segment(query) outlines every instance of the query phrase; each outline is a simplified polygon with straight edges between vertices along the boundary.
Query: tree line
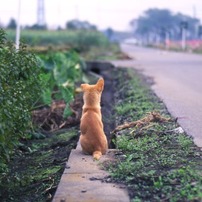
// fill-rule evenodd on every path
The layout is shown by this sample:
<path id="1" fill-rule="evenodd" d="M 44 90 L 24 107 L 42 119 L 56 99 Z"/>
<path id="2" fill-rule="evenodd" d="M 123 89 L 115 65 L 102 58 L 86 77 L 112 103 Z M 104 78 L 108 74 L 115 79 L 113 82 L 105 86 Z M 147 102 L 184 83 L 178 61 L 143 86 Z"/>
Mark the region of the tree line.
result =
<path id="1" fill-rule="evenodd" d="M 69 21 L 67 21 L 65 25 L 65 29 L 76 30 L 82 29 L 87 30 L 97 30 L 97 27 L 93 24 L 92 24 L 87 21 L 83 21 L 75 19 Z M 30 26 L 28 25 L 27 25 L 23 28 L 27 29 L 40 30 L 45 30 L 47 29 L 47 25 L 42 25 L 34 24 Z M 11 18 L 7 26 L 5 27 L 8 29 L 16 29 L 17 23 L 15 19 L 13 18 Z M 60 25 L 59 27 L 58 25 L 58 29 L 61 29 Z M 0 27 L 4 28 L 1 25 L 0 26 Z"/>
<path id="2" fill-rule="evenodd" d="M 152 8 L 154 9 L 149 9 L 144 12 L 139 18 L 135 19 L 130 22 L 131 26 L 132 26 L 135 37 L 143 41 L 144 42 L 153 42 L 157 41 L 161 42 L 166 40 L 166 38 L 168 38 L 174 40 L 179 40 L 181 39 L 183 30 L 185 30 L 187 39 L 197 39 L 201 38 L 202 34 L 202 27 L 198 18 L 185 15 L 181 13 L 172 13 L 170 10 L 166 9 L 162 9 Z"/>

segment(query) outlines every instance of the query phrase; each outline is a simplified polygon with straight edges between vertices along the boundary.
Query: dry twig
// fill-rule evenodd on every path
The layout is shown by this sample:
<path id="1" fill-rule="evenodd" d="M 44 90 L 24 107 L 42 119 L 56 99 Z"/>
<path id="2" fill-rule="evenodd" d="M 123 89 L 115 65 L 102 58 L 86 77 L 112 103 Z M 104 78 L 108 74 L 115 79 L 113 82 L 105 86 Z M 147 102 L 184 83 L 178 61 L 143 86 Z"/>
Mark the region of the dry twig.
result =
<path id="1" fill-rule="evenodd" d="M 129 128 L 136 127 L 140 127 L 148 123 L 153 122 L 166 122 L 171 121 L 171 118 L 166 118 L 161 116 L 160 113 L 156 112 L 149 112 L 147 116 L 139 120 L 127 123 L 125 123 L 116 127 L 112 132 L 113 133 L 115 133 L 124 129 Z"/>

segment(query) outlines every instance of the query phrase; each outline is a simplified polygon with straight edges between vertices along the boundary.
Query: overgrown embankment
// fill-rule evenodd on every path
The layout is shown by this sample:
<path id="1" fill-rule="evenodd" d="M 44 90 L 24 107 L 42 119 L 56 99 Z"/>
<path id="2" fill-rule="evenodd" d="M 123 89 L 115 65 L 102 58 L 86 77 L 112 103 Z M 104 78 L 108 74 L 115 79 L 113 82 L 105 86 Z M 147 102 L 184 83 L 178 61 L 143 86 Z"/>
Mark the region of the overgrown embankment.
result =
<path id="1" fill-rule="evenodd" d="M 108 168 L 111 174 L 113 180 L 125 183 L 130 191 L 131 201 L 202 201 L 202 160 L 201 162 L 202 153 L 200 149 L 194 145 L 192 139 L 185 134 L 183 130 L 169 114 L 162 101 L 158 99 L 154 93 L 149 88 L 145 79 L 139 74 L 132 70 L 120 69 L 116 80 L 115 107 L 116 126 L 118 126 L 114 132 L 116 147 L 121 150 L 117 155 L 117 159 Z"/>

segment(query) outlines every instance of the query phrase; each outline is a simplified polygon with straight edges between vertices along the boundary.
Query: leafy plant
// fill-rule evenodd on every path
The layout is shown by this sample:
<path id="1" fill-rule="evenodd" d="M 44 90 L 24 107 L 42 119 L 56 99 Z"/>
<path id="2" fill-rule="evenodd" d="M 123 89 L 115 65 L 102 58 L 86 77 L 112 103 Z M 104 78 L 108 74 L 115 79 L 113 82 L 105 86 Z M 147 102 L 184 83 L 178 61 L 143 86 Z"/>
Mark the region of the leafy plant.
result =
<path id="1" fill-rule="evenodd" d="M 74 51 L 70 51 L 65 53 L 57 52 L 56 53 L 52 52 L 48 54 L 44 55 L 40 55 L 40 57 L 41 61 L 45 68 L 45 72 L 42 76 L 45 86 L 43 90 L 42 97 L 44 103 L 50 106 L 54 99 L 55 100 L 59 100 L 63 99 L 66 103 L 66 107 L 63 114 L 64 118 L 68 117 L 72 113 L 69 105 L 71 101 L 72 101 L 74 97 L 75 83 L 79 80 L 81 79 L 82 73 L 82 69 L 85 68 L 85 64 L 81 59 L 78 54 Z"/>
<path id="2" fill-rule="evenodd" d="M 31 119 L 30 112 L 32 109 L 34 104 L 41 92 L 41 86 L 39 77 L 40 71 L 39 65 L 35 56 L 27 51 L 25 46 L 21 43 L 20 49 L 17 51 L 12 43 L 8 42 L 4 31 L 0 29 L 0 93 L 1 91 L 0 98 L 0 172 L 2 168 L 4 168 L 11 155 L 13 151 L 14 146 L 18 144 L 19 138 L 26 137 L 26 131 L 31 125 Z"/>

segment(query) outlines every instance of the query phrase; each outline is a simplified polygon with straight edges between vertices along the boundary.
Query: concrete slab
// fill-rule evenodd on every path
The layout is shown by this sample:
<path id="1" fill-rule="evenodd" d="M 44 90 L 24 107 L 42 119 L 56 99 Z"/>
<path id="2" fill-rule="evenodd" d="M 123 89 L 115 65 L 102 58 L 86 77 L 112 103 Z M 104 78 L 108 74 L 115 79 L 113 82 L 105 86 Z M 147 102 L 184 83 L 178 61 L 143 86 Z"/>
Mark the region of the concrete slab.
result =
<path id="1" fill-rule="evenodd" d="M 58 187 L 54 197 L 53 202 L 128 202 L 130 201 L 127 190 L 123 185 L 116 184 L 112 183 L 108 183 L 104 180 L 109 174 L 104 170 L 103 170 L 101 165 L 104 161 L 112 159 L 116 150 L 109 150 L 107 154 L 102 157 L 100 161 L 94 161 L 92 156 L 86 155 L 83 154 L 80 149 L 76 149 L 71 152 L 65 169 Z"/>
<path id="2" fill-rule="evenodd" d="M 65 174 L 63 175 L 59 186 L 55 196 L 53 202 L 120 202 L 129 202 L 129 199 L 126 190 L 119 185 L 118 185 L 111 183 L 104 183 L 100 180 L 98 179 L 103 179 L 106 175 L 102 173 L 101 174 L 97 174 L 93 173 L 95 174 Z M 97 179 L 99 180 L 94 180 Z"/>
<path id="3" fill-rule="evenodd" d="M 79 149 L 74 149 L 76 150 L 72 150 L 71 155 L 70 153 L 69 159 L 66 165 L 66 167 L 64 171 L 65 175 L 67 173 L 72 173 L 70 174 L 77 173 L 97 173 L 106 172 L 103 170 L 101 170 L 101 165 L 104 161 L 109 160 L 111 160 L 114 153 L 114 150 L 109 151 L 107 154 L 101 157 L 100 161 L 94 161 L 92 156 L 83 154 L 81 150 Z"/>

